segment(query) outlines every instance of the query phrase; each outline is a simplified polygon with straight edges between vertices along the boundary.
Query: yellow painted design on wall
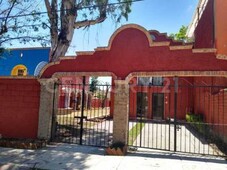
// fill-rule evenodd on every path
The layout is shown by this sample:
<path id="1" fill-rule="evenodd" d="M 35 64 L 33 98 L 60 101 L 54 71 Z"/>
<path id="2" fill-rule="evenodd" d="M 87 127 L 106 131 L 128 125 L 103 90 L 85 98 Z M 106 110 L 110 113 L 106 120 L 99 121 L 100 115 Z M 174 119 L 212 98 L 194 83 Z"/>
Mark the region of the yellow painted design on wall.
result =
<path id="1" fill-rule="evenodd" d="M 22 65 L 17 65 L 12 69 L 11 74 L 13 76 L 26 76 L 27 74 L 27 67 L 21 64 Z"/>

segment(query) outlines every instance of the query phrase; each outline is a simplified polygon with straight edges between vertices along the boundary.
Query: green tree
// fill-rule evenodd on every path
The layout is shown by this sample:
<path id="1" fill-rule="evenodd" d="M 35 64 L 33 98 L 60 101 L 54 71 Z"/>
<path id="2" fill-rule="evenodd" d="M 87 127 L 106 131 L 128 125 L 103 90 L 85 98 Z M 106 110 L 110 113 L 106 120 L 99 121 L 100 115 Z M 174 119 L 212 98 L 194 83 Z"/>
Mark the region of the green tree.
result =
<path id="1" fill-rule="evenodd" d="M 92 25 L 98 24 L 104 22 L 108 17 L 113 19 L 118 24 L 123 18 L 128 19 L 128 15 L 131 11 L 132 2 L 140 1 L 142 0 L 46 0 L 42 1 L 24 0 L 0 0 L 0 47 L 2 47 L 4 43 L 10 43 L 16 39 L 21 43 L 36 42 L 40 42 L 42 46 L 46 46 L 51 43 L 51 49 L 49 58 L 51 62 L 59 59 L 59 57 L 65 56 L 74 35 L 75 29 L 88 28 Z M 38 6 L 46 6 L 46 11 L 39 12 L 44 9 L 35 8 Z M 49 29 L 49 33 L 46 29 Z"/>
<path id="2" fill-rule="evenodd" d="M 189 39 L 186 34 L 187 32 L 188 27 L 183 25 L 182 25 L 177 34 L 176 32 L 175 34 L 173 33 L 170 34 L 170 37 L 174 39 L 174 40 L 188 42 L 189 40 Z"/>
<path id="3" fill-rule="evenodd" d="M 31 0 L 0 0 L 0 49 L 5 49 L 3 47 L 8 45 L 12 46 L 12 41 L 18 40 L 21 43 L 25 44 L 25 43 L 33 41 L 33 42 L 38 41 L 44 46 L 49 42 L 48 35 L 44 34 L 42 34 L 43 27 L 42 17 L 41 14 L 37 13 L 39 9 L 37 6 L 40 6 L 41 2 L 39 0 L 39 2 Z"/>
<path id="4" fill-rule="evenodd" d="M 45 0 L 45 3 L 48 14 L 50 31 L 51 41 L 50 61 L 56 61 L 59 57 L 64 56 L 67 51 L 69 46 L 71 43 L 74 33 L 74 29 L 85 28 L 100 23 L 104 21 L 109 17 L 113 18 L 116 22 L 120 22 L 122 18 L 128 19 L 128 15 L 131 11 L 132 0 L 75 0 L 60 0 L 62 1 L 54 0 Z"/>
<path id="5" fill-rule="evenodd" d="M 93 94 L 98 90 L 98 87 L 97 87 L 99 83 L 98 77 L 91 77 L 90 90 Z"/>

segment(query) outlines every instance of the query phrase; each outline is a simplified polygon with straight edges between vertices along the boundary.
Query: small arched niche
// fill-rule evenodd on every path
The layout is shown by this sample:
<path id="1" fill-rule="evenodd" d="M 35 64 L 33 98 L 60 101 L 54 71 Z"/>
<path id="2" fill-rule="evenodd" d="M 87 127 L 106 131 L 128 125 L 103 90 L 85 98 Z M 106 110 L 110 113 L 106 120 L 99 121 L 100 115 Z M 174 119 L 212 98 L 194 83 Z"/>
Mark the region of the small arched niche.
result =
<path id="1" fill-rule="evenodd" d="M 24 65 L 20 64 L 15 66 L 14 66 L 11 72 L 11 76 L 27 76 L 27 67 Z"/>

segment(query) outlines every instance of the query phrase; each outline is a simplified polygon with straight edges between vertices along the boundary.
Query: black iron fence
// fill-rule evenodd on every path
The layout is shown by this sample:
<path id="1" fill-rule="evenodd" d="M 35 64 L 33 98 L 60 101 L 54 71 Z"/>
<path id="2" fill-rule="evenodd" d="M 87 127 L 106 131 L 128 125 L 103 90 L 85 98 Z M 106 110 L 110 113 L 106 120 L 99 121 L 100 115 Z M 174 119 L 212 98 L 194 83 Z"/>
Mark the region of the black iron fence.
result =
<path id="1" fill-rule="evenodd" d="M 131 85 L 130 92 L 129 134 L 128 141 L 129 146 L 173 151 L 209 155 L 213 155 L 226 156 L 227 152 L 227 90 L 226 86 L 218 85 L 204 85 L 192 84 L 183 80 L 179 79 L 179 84 L 176 80 L 174 85 L 171 83 L 167 85 L 159 86 L 145 86 Z"/>
<path id="2" fill-rule="evenodd" d="M 56 91 L 58 91 L 58 95 L 57 100 L 55 97 L 55 111 L 53 117 L 52 140 L 56 142 L 74 143 L 76 144 L 98 146 L 109 146 L 112 141 L 112 137 L 113 125 L 111 111 L 110 107 L 111 101 L 111 91 L 112 86 L 108 85 L 98 85 L 92 86 L 84 83 L 82 84 L 56 84 Z"/>

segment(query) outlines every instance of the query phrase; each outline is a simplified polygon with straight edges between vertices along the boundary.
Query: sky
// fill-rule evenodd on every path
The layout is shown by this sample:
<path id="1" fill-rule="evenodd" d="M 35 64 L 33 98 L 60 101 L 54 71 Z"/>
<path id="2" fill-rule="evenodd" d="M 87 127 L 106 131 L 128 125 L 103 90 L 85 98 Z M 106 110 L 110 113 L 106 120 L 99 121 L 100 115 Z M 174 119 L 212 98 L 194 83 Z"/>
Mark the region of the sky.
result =
<path id="1" fill-rule="evenodd" d="M 107 46 L 109 39 L 116 29 L 122 25 L 131 23 L 138 24 L 142 26 L 148 30 L 157 30 L 160 32 L 169 34 L 178 32 L 182 25 L 188 26 L 190 24 L 199 0 L 145 0 L 133 3 L 132 7 L 132 11 L 129 15 L 128 21 L 122 20 L 121 24 L 116 25 L 111 19 L 108 19 L 102 23 L 91 27 L 87 30 L 80 29 L 75 31 L 74 37 L 71 45 L 67 55 L 74 55 L 76 51 L 91 51 L 98 47 L 103 46 Z"/>

